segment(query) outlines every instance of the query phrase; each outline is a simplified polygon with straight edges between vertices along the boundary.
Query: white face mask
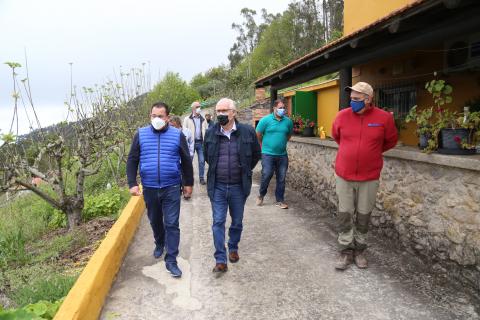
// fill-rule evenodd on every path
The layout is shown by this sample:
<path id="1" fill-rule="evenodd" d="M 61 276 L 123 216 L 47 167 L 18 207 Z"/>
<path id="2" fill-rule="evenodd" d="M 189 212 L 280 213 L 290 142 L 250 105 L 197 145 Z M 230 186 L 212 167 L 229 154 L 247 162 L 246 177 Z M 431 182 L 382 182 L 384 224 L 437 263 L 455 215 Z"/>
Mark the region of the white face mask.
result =
<path id="1" fill-rule="evenodd" d="M 196 114 L 200 114 L 201 109 L 202 108 L 198 107 L 195 109 L 196 113 Z"/>
<path id="2" fill-rule="evenodd" d="M 152 127 L 153 126 L 156 130 L 160 130 L 165 127 L 166 123 L 163 119 L 156 117 L 151 120 Z"/>

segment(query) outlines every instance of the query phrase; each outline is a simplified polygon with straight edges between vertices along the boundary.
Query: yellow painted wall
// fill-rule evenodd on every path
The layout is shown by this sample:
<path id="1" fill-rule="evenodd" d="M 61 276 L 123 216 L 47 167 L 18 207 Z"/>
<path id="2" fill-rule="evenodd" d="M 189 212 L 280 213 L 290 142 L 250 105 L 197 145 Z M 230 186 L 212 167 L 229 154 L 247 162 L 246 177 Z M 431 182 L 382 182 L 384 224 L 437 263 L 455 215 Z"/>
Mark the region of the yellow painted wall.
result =
<path id="1" fill-rule="evenodd" d="M 433 101 L 431 96 L 424 88 L 426 82 L 434 79 L 433 71 L 438 71 L 437 79 L 443 79 L 453 86 L 452 103 L 444 107 L 461 112 L 465 103 L 466 102 L 480 95 L 480 72 L 465 72 L 445 74 L 441 72 L 444 68 L 443 45 L 438 46 L 426 48 L 420 48 L 411 52 L 357 66 L 354 69 L 352 83 L 363 81 L 370 83 L 375 88 L 387 84 L 414 84 L 417 89 L 417 103 L 419 111 L 420 109 L 433 106 Z M 408 124 L 406 129 L 402 130 L 399 137 L 402 142 L 407 145 L 417 145 L 418 141 L 415 132 L 415 124 Z"/>
<path id="2" fill-rule="evenodd" d="M 415 1 L 416 0 L 344 0 L 344 35 L 348 35 L 361 28 L 366 26 L 396 10 L 401 8 Z"/>
<path id="3" fill-rule="evenodd" d="M 334 86 L 332 86 L 318 90 L 317 93 L 317 125 L 319 129 L 322 125 L 326 131 L 326 135 L 331 137 L 331 128 L 336 115 L 339 110 L 339 87 L 337 81 Z"/>

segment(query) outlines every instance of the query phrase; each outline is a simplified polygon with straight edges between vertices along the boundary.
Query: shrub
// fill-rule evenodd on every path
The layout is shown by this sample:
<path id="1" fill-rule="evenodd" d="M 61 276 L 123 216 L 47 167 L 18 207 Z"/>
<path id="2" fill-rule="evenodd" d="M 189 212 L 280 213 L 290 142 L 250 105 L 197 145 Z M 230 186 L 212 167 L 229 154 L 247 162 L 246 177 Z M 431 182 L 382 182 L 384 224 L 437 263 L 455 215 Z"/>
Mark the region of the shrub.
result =
<path id="1" fill-rule="evenodd" d="M 111 189 L 97 195 L 87 196 L 85 202 L 85 206 L 82 215 L 84 221 L 87 221 L 93 218 L 101 216 L 108 216 L 117 215 L 119 211 L 126 202 L 127 197 L 124 190 L 115 187 Z"/>
<path id="2" fill-rule="evenodd" d="M 0 305 L 0 319 L 36 319 L 41 320 L 45 319 L 48 320 L 53 319 L 63 301 L 63 298 L 54 302 L 44 301 L 43 300 L 33 304 L 30 304 L 24 307 L 18 309 L 2 310 Z"/>

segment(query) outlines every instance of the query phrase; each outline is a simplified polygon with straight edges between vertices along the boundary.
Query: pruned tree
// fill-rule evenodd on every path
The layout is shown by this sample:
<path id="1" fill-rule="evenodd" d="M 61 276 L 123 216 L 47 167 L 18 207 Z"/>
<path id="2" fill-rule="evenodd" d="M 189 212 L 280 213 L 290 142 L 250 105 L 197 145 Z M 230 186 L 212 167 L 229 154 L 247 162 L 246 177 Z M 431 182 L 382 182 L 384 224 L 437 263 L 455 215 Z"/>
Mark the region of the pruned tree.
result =
<path id="1" fill-rule="evenodd" d="M 19 86 L 16 69 L 22 67 L 17 63 L 7 63 L 12 69 L 14 112 L 12 123 L 18 123 L 18 109 L 19 101 L 30 101 L 25 108 L 31 130 L 29 134 L 20 137 L 17 129 L 16 134 L 12 132 L 13 124 L 9 132 L 0 136 L 4 143 L 0 148 L 0 190 L 14 192 L 27 189 L 31 191 L 65 214 L 67 218 L 67 224 L 70 230 L 80 224 L 82 211 L 84 207 L 85 179 L 97 173 L 109 153 L 117 152 L 120 158 L 124 158 L 126 151 L 126 138 L 130 139 L 137 124 L 132 116 L 132 100 L 146 91 L 143 69 L 133 69 L 128 73 L 121 73 L 120 83 L 110 81 L 101 86 L 96 85 L 92 88 L 83 87 L 80 91 L 72 83 L 70 95 L 65 104 L 69 112 L 67 119 L 60 124 L 43 129 L 36 115 L 28 79 L 22 80 L 23 90 Z M 36 182 L 40 179 L 41 183 Z"/>

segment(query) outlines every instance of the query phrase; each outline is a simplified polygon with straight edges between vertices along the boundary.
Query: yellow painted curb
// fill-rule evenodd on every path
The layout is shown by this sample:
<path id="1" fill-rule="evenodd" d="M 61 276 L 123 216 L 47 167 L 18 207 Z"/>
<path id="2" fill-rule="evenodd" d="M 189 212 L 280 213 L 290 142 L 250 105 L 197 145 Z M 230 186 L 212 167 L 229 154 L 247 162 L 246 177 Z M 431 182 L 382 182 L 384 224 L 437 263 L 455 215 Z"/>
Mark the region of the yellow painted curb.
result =
<path id="1" fill-rule="evenodd" d="M 103 306 L 105 298 L 120 267 L 130 242 L 138 226 L 145 208 L 143 197 L 132 197 L 123 210 L 119 218 L 112 227 L 98 248 L 95 252 L 65 299 L 55 317 L 54 320 L 70 320 L 77 319 L 82 320 L 97 319 Z"/>

